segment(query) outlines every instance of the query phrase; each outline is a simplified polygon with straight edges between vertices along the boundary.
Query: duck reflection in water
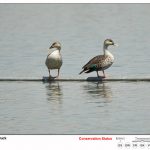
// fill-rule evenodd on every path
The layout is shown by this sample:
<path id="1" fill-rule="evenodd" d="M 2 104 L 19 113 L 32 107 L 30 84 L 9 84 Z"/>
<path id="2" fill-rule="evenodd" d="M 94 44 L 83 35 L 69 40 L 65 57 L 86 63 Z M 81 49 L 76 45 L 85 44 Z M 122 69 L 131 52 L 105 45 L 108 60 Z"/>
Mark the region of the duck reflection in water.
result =
<path id="1" fill-rule="evenodd" d="M 106 83 L 101 82 L 97 82 L 95 83 L 91 82 L 89 83 L 85 85 L 84 84 L 84 88 L 87 92 L 89 94 L 94 98 L 99 98 L 97 99 L 101 98 L 103 99 L 103 103 L 106 103 L 104 102 L 108 103 L 112 101 L 112 92 L 110 87 L 106 85 Z"/>
<path id="2" fill-rule="evenodd" d="M 48 101 L 57 103 L 61 104 L 62 102 L 62 97 L 63 95 L 62 88 L 59 84 L 59 82 L 49 82 L 51 83 L 46 83 L 46 87 L 47 91 L 46 89 L 47 99 Z"/>

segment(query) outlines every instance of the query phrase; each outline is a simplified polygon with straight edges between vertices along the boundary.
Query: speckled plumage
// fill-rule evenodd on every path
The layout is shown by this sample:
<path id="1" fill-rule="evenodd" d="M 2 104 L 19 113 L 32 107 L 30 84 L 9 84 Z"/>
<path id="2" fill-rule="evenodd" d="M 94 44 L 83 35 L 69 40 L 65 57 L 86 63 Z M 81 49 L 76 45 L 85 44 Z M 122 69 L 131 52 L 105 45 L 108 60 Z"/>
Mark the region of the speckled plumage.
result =
<path id="1" fill-rule="evenodd" d="M 104 42 L 104 54 L 102 55 L 95 56 L 95 57 L 91 59 L 88 63 L 83 66 L 82 68 L 83 70 L 78 74 L 84 73 L 82 72 L 89 73 L 95 71 L 97 72 L 97 75 L 99 78 L 98 71 L 103 71 L 104 76 L 105 78 L 104 70 L 108 68 L 112 65 L 114 61 L 114 57 L 113 56 L 107 49 L 109 45 L 115 45 L 113 41 L 110 39 L 106 39 Z"/>

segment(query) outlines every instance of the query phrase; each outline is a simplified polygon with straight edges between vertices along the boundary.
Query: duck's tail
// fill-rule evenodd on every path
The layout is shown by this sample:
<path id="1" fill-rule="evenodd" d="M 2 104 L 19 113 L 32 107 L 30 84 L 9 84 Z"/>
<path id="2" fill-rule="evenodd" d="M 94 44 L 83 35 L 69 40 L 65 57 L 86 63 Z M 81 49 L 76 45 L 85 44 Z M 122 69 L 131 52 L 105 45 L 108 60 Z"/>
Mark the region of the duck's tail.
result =
<path id="1" fill-rule="evenodd" d="M 79 75 L 83 73 L 85 70 L 82 70 L 79 74 Z"/>

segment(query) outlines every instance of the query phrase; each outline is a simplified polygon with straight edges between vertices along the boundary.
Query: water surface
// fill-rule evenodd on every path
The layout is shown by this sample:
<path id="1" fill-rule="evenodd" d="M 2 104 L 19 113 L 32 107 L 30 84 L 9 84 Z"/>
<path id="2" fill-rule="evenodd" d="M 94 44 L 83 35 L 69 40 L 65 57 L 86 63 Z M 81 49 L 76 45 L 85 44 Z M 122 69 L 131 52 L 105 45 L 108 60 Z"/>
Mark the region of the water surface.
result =
<path id="1" fill-rule="evenodd" d="M 21 82 L 16 83 L 8 82 L 2 82 L 0 85 L 0 114 L 0 123 L 1 121 L 0 132 L 2 134 L 145 134 L 150 133 L 150 129 L 149 110 L 150 106 L 149 99 L 149 92 L 150 84 L 145 82 L 135 83 L 115 82 L 104 83 L 88 82 L 65 82 L 43 83 L 29 82 L 31 83 Z M 8 92 L 6 92 L 6 88 Z"/>

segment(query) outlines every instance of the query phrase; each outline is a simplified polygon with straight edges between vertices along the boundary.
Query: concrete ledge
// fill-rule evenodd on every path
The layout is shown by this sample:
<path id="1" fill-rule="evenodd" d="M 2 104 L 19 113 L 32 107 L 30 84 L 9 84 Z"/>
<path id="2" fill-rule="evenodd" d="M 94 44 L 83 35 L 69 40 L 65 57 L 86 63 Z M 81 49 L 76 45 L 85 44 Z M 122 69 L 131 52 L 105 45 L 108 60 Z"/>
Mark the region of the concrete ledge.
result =
<path id="1" fill-rule="evenodd" d="M 25 81 L 23 82 L 28 81 L 32 81 L 39 82 L 37 81 L 43 82 L 41 81 L 45 82 L 60 81 L 71 81 L 69 82 L 78 81 L 82 82 L 85 81 L 93 82 L 100 81 L 120 81 L 131 82 L 135 82 L 142 81 L 149 82 L 150 80 L 150 78 L 104 78 L 106 79 L 102 78 L 92 77 L 88 77 L 87 79 L 81 78 L 59 78 L 61 79 L 51 78 L 49 80 L 49 77 L 44 77 L 42 78 L 0 78 L 0 81 Z"/>

